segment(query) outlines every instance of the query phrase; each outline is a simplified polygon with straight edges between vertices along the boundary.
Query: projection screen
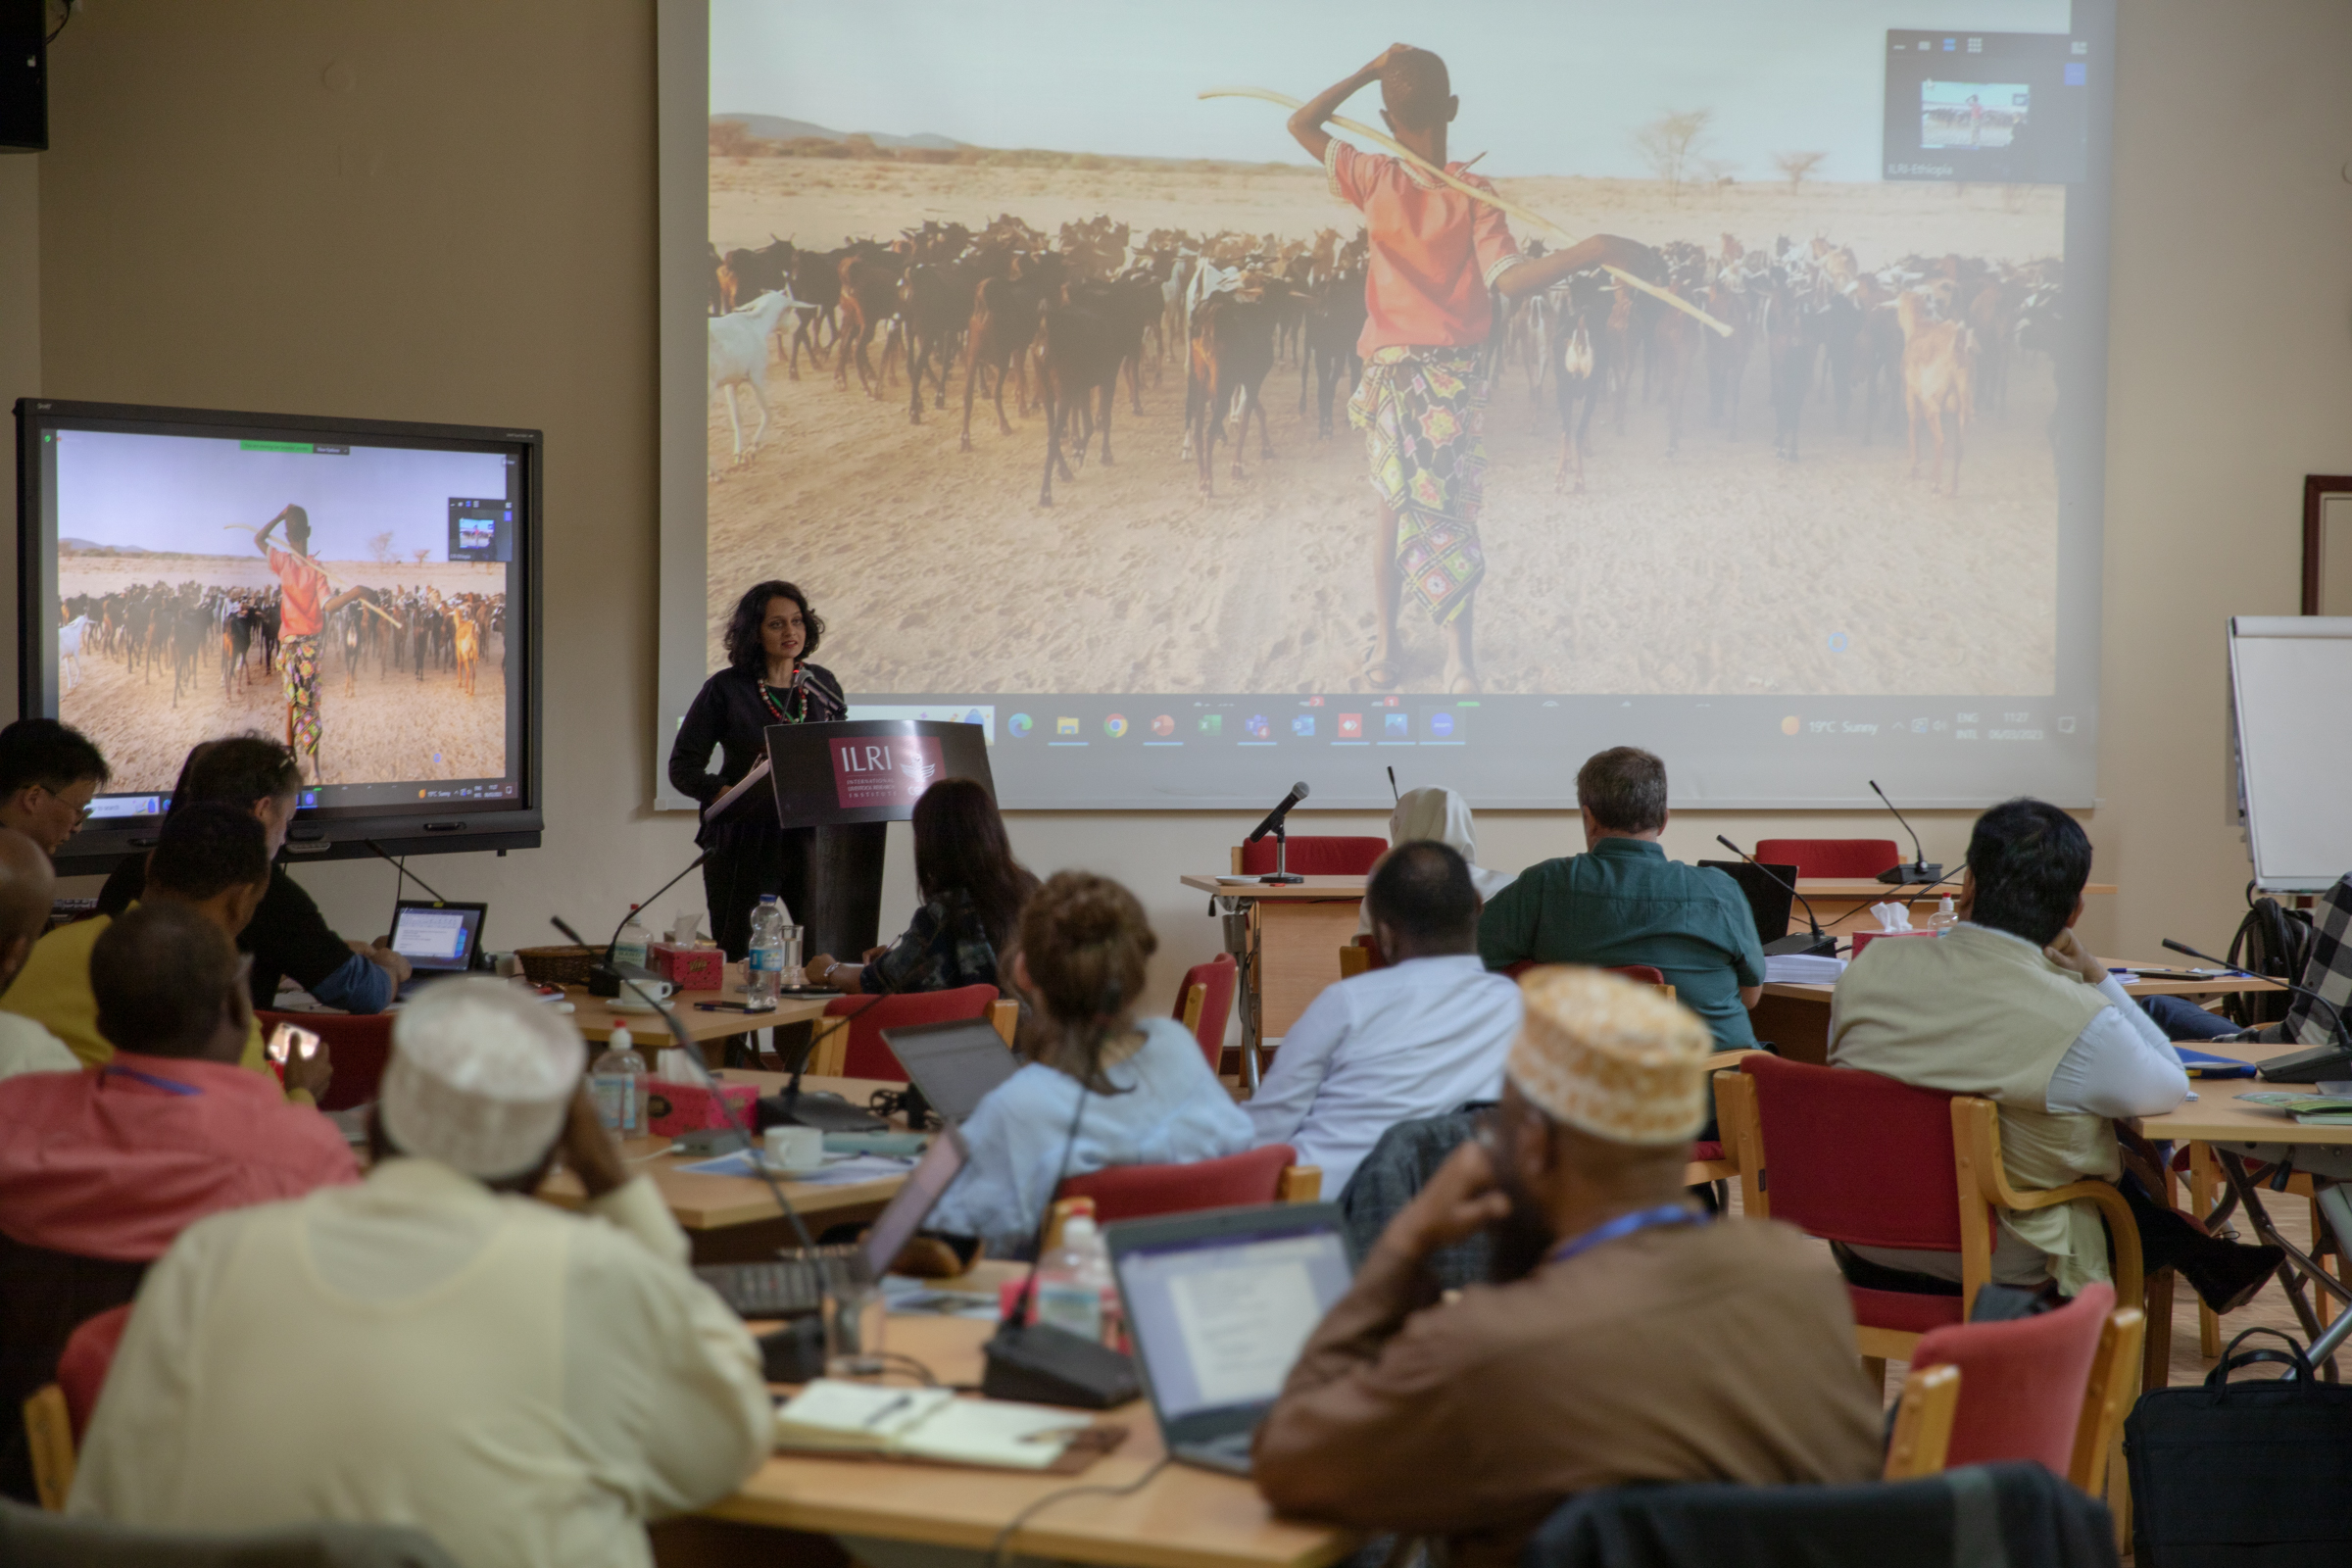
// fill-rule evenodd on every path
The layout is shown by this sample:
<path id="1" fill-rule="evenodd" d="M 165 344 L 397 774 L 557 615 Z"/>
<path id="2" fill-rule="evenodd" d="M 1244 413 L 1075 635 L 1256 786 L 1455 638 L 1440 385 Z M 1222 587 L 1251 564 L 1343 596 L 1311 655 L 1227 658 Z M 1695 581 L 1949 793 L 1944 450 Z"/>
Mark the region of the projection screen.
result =
<path id="1" fill-rule="evenodd" d="M 1583 756 L 1624 742 L 1666 757 L 1678 805 L 1767 808 L 1869 805 L 1868 777 L 1908 805 L 1968 807 L 2027 791 L 2079 807 L 2094 799 L 2113 0 L 1692 0 L 1642 8 L 1601 0 L 1148 5 L 666 0 L 662 13 L 662 555 L 659 755 L 709 671 L 735 598 L 765 577 L 800 583 L 828 624 L 820 653 L 861 716 L 961 717 L 984 724 L 1003 804 L 1030 808 L 1224 808 L 1267 802 L 1305 777 L 1319 806 L 1387 806 L 1391 784 L 1450 783 L 1482 807 L 1562 807 Z M 1516 211 L 1503 213 L 1399 166 L 1362 131 L 1320 168 L 1272 101 L 1201 94 L 1238 85 L 1303 100 L 1354 74 L 1397 38 L 1441 56 L 1456 107 L 1443 156 Z M 1510 296 L 1509 267 L 1597 233 L 1639 242 L 1642 261 Z M 1386 134 L 1379 80 L 1339 113 Z"/>

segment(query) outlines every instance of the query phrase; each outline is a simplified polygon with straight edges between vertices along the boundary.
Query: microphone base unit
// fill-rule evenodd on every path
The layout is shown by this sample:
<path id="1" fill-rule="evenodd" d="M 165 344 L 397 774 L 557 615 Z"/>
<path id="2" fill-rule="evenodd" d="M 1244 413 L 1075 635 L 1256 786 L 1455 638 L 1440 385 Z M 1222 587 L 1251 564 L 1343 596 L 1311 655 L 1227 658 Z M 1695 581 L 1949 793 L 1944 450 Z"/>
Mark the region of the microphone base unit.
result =
<path id="1" fill-rule="evenodd" d="M 1264 875 L 1257 879 L 1261 885 L 1288 885 L 1302 884 L 1304 879 L 1303 875 L 1279 871 Z"/>
<path id="2" fill-rule="evenodd" d="M 1821 956 L 1836 956 L 1837 941 L 1836 936 L 1826 933 L 1792 933 L 1764 944 L 1762 950 L 1767 956 L 1798 955 Z"/>
<path id="3" fill-rule="evenodd" d="M 831 1133 L 865 1133 L 887 1131 L 888 1122 L 840 1097 L 825 1092 L 796 1092 L 760 1098 L 755 1103 L 755 1124 L 760 1129 L 783 1125 L 806 1126 Z"/>
<path id="4" fill-rule="evenodd" d="M 598 963 L 591 964 L 587 989 L 592 997 L 617 1000 L 624 992 L 624 982 L 633 981 L 649 995 L 666 1001 L 669 983 L 666 977 L 637 965 Z"/>
<path id="5" fill-rule="evenodd" d="M 2331 1044 L 2266 1059 L 2257 1065 L 2257 1076 L 2270 1083 L 2314 1084 L 2324 1080 L 2352 1079 L 2352 1050 Z"/>
<path id="6" fill-rule="evenodd" d="M 1094 1342 L 1048 1325 L 1032 1323 L 1025 1326 L 1004 1324 L 983 1347 L 985 1369 L 980 1388 L 984 1397 L 1100 1410 L 1112 1408 L 1140 1397 L 1141 1391 L 1132 1358 Z"/>
<path id="7" fill-rule="evenodd" d="M 1923 883 L 1932 884 L 1941 878 L 1943 869 L 1940 863 L 1915 861 L 1907 864 L 1899 864 L 1878 874 L 1875 880 L 1883 884 L 1899 885 L 1910 883 Z"/>

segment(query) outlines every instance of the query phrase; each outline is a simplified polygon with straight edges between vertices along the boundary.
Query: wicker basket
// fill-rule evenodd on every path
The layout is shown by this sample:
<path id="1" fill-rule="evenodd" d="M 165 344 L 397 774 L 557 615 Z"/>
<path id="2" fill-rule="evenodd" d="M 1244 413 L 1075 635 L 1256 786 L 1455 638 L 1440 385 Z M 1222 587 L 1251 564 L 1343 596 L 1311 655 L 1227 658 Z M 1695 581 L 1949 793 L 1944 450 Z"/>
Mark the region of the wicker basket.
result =
<path id="1" fill-rule="evenodd" d="M 601 950 L 580 945 L 558 945 L 516 949 L 515 956 L 525 976 L 535 984 L 579 986 L 588 983 L 591 967 L 601 956 Z"/>

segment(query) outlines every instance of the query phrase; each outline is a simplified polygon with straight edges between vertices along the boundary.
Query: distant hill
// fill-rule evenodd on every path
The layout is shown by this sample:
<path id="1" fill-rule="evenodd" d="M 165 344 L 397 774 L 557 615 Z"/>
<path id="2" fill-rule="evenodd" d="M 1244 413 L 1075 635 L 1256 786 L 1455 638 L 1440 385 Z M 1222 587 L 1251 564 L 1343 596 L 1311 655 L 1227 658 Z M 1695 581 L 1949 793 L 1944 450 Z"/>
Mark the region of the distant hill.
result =
<path id="1" fill-rule="evenodd" d="M 777 116 L 740 113 L 721 113 L 710 116 L 712 122 L 731 122 L 741 123 L 750 135 L 765 140 L 778 141 L 807 137 L 845 141 L 848 134 L 813 123 Z M 867 132 L 875 146 L 886 149 L 912 148 L 951 150 L 966 144 L 935 133 L 901 136 L 877 132 Z"/>
<path id="2" fill-rule="evenodd" d="M 76 538 L 61 537 L 58 542 L 61 553 L 129 556 L 143 556 L 152 553 L 143 547 L 104 545 Z"/>

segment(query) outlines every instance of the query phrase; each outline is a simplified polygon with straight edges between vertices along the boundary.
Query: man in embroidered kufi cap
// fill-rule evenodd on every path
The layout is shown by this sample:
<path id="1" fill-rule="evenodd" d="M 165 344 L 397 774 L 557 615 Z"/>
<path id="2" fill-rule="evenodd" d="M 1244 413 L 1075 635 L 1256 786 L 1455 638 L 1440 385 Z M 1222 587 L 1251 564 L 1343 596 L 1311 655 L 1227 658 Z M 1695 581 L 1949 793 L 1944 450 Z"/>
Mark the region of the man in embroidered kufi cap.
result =
<path id="1" fill-rule="evenodd" d="M 520 989 L 489 979 L 450 979 L 427 990 L 399 1013 L 371 1129 L 372 1168 L 362 1184 L 215 1216 L 188 1228 L 148 1275 L 82 1451 L 69 1511 L 149 1526 L 226 1531 L 332 1521 L 419 1526 L 461 1563 L 638 1568 L 651 1562 L 645 1519 L 707 1505 L 731 1493 L 768 1453 L 773 1419 L 756 1348 L 740 1321 L 687 1270 L 688 1245 L 648 1178 L 629 1175 L 581 1080 L 587 1052 L 571 1023 Z M 534 1198 L 558 1155 L 586 1197 L 584 1215 Z"/>
<path id="2" fill-rule="evenodd" d="M 1848 1296 L 1823 1250 L 1772 1222 L 1713 1221 L 1684 1200 L 1690 1142 L 1709 1116 L 1711 1036 L 1703 1021 L 1654 989 L 1594 969 L 1553 966 L 1523 977 L 1524 1022 L 1506 1062 L 1504 1097 L 1489 1126 L 1454 1153 L 1381 1237 L 1347 1295 L 1310 1337 L 1278 1402 L 1256 1434 L 1255 1478 L 1280 1510 L 1366 1529 L 1448 1537 L 1456 1568 L 1514 1565 L 1529 1535 L 1565 1496 L 1635 1482 L 1841 1483 L 1872 1480 L 1881 1470 L 1879 1399 L 1860 1375 Z M 1422 1259 L 1483 1228 L 1493 1233 L 1496 1281 L 1440 1301 Z"/>

